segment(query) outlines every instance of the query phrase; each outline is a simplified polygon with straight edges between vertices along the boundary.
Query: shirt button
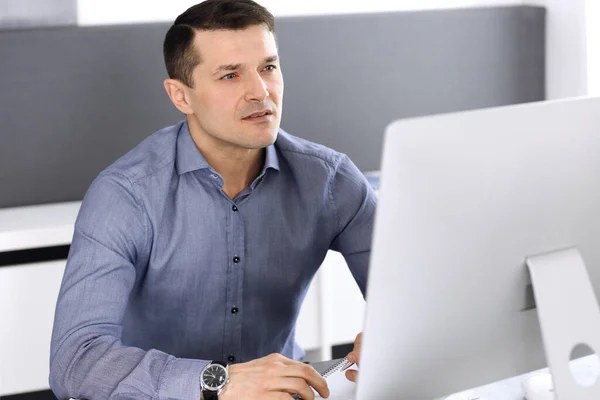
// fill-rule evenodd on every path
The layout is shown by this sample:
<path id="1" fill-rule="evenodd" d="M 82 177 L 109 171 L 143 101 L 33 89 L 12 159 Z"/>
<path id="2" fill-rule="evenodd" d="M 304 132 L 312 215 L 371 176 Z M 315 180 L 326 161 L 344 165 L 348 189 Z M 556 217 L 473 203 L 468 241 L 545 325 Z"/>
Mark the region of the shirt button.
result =
<path id="1" fill-rule="evenodd" d="M 238 210 L 237 206 L 233 205 L 232 208 L 233 212 L 237 212 Z"/>
<path id="2" fill-rule="evenodd" d="M 234 354 L 230 354 L 228 357 L 228 361 L 230 362 L 234 362 L 235 361 L 235 357 Z"/>
<path id="3" fill-rule="evenodd" d="M 240 258 L 238 256 L 234 256 L 236 257 L 233 257 L 233 262 L 237 264 L 238 263 L 240 262 Z"/>
<path id="4" fill-rule="evenodd" d="M 239 310 L 238 308 L 234 306 L 231 310 L 232 315 L 233 314 L 236 314 Z"/>

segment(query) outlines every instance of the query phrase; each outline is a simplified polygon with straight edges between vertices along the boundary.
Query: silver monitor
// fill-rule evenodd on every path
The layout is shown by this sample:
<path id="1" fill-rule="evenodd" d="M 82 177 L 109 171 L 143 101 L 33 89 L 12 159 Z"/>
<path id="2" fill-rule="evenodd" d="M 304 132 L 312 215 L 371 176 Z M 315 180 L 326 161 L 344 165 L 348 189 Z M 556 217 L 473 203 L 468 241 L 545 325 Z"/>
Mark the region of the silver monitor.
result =
<path id="1" fill-rule="evenodd" d="M 600 352 L 600 313 L 593 293 L 600 293 L 600 98 L 585 98 L 511 106 L 397 121 L 387 128 L 384 145 L 380 188 L 367 293 L 367 311 L 356 399 L 393 399 L 428 400 L 541 368 L 549 363 L 559 399 L 587 399 L 593 389 L 597 400 L 599 384 L 579 392 L 564 375 L 573 344 L 581 342 Z"/>

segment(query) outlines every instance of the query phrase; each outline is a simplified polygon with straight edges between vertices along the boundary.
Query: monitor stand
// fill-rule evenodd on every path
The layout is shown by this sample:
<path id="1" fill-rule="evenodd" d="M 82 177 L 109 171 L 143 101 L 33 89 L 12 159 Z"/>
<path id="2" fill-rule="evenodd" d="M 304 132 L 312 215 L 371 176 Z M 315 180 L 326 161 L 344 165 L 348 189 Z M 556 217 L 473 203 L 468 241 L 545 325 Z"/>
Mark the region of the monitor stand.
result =
<path id="1" fill-rule="evenodd" d="M 556 400 L 600 400 L 600 378 L 591 387 L 585 387 L 576 382 L 568 368 L 572 350 L 578 345 L 583 344 L 587 345 L 599 355 L 600 345 L 600 310 L 583 260 L 578 250 L 573 248 L 526 258 L 526 262 L 530 271 L 547 363 L 553 378 Z"/>

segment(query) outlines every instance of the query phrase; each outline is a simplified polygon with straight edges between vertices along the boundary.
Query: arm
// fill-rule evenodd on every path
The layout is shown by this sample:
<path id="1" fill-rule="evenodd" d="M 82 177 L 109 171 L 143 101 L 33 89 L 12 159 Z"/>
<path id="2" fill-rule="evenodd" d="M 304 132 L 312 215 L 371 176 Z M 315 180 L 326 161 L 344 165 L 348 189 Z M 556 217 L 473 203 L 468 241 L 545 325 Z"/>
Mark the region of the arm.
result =
<path id="1" fill-rule="evenodd" d="M 376 197 L 374 190 L 363 175 L 347 156 L 342 155 L 338 163 L 330 188 L 330 194 L 332 206 L 336 213 L 337 226 L 337 234 L 331 244 L 330 248 L 343 254 L 348 266 L 364 297 L 366 296 L 366 288 L 371 245 L 371 240 L 375 215 Z"/>
<path id="2" fill-rule="evenodd" d="M 136 267 L 146 264 L 150 250 L 150 228 L 145 212 L 138 201 L 131 183 L 124 177 L 116 175 L 101 175 L 92 185 L 85 197 L 75 227 L 75 231 L 57 304 L 51 345 L 50 384 L 58 398 L 74 397 L 92 399 L 124 398 L 133 399 L 200 399 L 199 375 L 206 362 L 201 360 L 181 359 L 156 350 L 147 351 L 123 345 L 121 341 L 122 321 L 130 292 L 136 279 Z"/>
<path id="3" fill-rule="evenodd" d="M 343 156 L 338 165 L 332 187 L 332 197 L 337 214 L 339 226 L 339 231 L 332 244 L 331 248 L 342 253 L 364 297 L 366 297 L 366 288 L 371 245 L 371 241 L 374 222 L 376 202 L 376 196 L 371 186 L 363 175 L 347 156 Z M 355 341 L 353 351 L 348 354 L 348 360 L 359 365 L 362 333 L 359 333 Z M 357 382 L 357 370 L 347 370 L 344 375 L 353 382 Z"/>

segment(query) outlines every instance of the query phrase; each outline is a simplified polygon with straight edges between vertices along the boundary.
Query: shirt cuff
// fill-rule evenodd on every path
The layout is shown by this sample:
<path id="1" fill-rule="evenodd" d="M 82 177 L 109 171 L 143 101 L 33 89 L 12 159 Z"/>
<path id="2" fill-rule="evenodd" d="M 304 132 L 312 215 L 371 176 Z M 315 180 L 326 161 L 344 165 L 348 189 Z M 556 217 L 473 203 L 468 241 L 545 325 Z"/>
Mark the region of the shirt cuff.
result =
<path id="1" fill-rule="evenodd" d="M 159 392 L 159 400 L 166 400 L 181 399 L 200 400 L 200 374 L 203 368 L 210 363 L 209 361 L 180 358 L 173 358 L 167 365 L 160 381 Z"/>

